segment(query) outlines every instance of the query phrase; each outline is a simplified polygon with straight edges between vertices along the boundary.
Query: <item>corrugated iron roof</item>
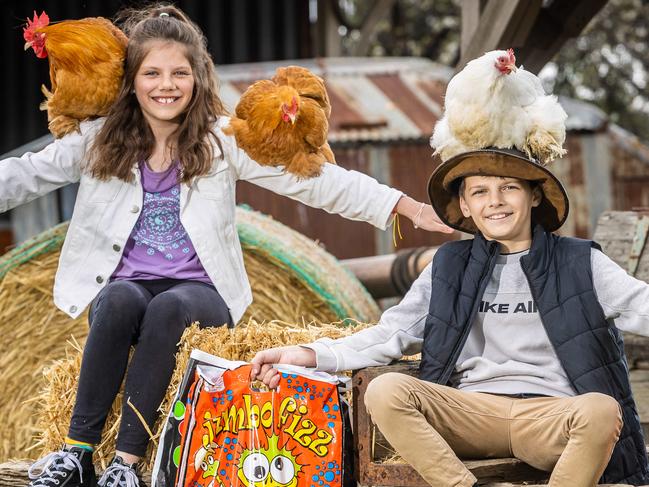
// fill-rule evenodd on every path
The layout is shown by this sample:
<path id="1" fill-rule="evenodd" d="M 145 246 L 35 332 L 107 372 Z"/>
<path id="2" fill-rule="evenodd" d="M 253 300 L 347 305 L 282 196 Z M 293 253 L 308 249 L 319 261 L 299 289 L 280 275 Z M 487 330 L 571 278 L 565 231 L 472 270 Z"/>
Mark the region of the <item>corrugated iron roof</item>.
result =
<path id="1" fill-rule="evenodd" d="M 253 81 L 271 78 L 278 66 L 299 65 L 307 68 L 325 79 L 332 106 L 329 133 L 329 142 L 334 143 L 387 142 L 401 140 L 429 140 L 434 124 L 443 114 L 443 97 L 447 83 L 453 75 L 452 68 L 421 58 L 332 58 L 307 59 L 227 65 L 219 66 L 217 70 L 221 83 L 221 96 L 228 109 L 233 111 L 242 93 Z M 607 119 L 604 113 L 592 105 L 572 99 L 562 97 L 561 102 L 569 116 L 567 123 L 568 130 L 587 131 L 599 131 L 606 127 Z"/>

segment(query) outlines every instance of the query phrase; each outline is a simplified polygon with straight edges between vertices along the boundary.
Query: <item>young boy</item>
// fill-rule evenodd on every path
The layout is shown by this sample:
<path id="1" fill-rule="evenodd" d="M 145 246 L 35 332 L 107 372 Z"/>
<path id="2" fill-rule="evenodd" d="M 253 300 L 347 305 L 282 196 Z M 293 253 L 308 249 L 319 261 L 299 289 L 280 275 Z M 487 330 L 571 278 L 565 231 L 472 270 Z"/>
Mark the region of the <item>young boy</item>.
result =
<path id="1" fill-rule="evenodd" d="M 552 472 L 550 486 L 591 487 L 600 482 L 641 485 L 649 483 L 644 440 L 629 382 L 620 329 L 649 336 L 649 286 L 631 277 L 601 252 L 597 243 L 553 235 L 568 216 L 568 199 L 562 185 L 549 170 L 516 150 L 488 149 L 462 153 L 441 164 L 432 174 L 428 190 L 434 207 L 446 225 L 475 235 L 474 239 L 445 243 L 400 303 L 383 314 L 378 325 L 338 340 L 323 339 L 302 347 L 285 347 L 262 351 L 253 359 L 253 375 L 273 387 L 279 381 L 273 363 L 290 363 L 332 372 L 387 364 L 403 356 L 422 352 L 420 379 L 392 372 L 378 377 L 369 384 L 364 401 L 373 421 L 399 454 L 432 486 L 475 486 L 477 481 L 458 458 L 516 457 L 537 468 Z"/>

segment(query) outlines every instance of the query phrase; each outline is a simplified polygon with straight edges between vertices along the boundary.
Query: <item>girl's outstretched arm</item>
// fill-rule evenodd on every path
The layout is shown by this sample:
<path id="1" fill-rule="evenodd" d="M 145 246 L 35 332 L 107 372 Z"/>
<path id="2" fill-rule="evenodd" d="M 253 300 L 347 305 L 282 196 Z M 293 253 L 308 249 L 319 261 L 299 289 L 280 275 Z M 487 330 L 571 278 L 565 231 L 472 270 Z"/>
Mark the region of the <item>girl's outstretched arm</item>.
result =
<path id="1" fill-rule="evenodd" d="M 81 124 L 81 133 L 73 133 L 56 140 L 37 153 L 29 152 L 19 157 L 11 157 L 0 161 L 0 213 L 25 203 L 67 184 L 79 181 L 81 173 L 81 169 L 88 144 L 97 127 L 102 123 L 99 121 L 85 122 Z"/>
<path id="2" fill-rule="evenodd" d="M 441 223 L 431 206 L 419 202 L 361 172 L 346 169 L 333 164 L 325 164 L 320 176 L 308 179 L 299 179 L 293 175 L 284 171 L 282 167 L 262 166 L 255 162 L 242 150 L 237 147 L 233 137 L 222 135 L 229 156 L 229 160 L 236 173 L 236 178 L 245 180 L 313 207 L 320 208 L 330 213 L 337 213 L 349 219 L 369 222 L 378 228 L 385 229 L 391 223 L 393 214 L 398 213 L 409 218 L 419 227 L 426 230 L 448 233 L 454 231 Z"/>

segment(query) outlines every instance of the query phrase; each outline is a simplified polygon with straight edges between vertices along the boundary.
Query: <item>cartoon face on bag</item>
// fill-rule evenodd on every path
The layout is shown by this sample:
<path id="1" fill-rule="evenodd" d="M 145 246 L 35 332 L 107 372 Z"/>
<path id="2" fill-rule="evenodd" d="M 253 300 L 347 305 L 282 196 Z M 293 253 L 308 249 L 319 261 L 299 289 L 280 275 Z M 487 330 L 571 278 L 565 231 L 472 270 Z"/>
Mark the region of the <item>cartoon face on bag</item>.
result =
<path id="1" fill-rule="evenodd" d="M 298 483 L 298 474 L 302 467 L 297 461 L 297 456 L 284 446 L 280 448 L 278 436 L 274 435 L 268 438 L 268 445 L 264 448 L 245 449 L 242 453 L 238 465 L 238 477 L 246 487 L 296 487 Z"/>
<path id="2" fill-rule="evenodd" d="M 213 444 L 205 448 L 199 448 L 194 457 L 195 471 L 202 471 L 202 479 L 212 479 L 207 485 L 207 487 L 219 487 L 224 486 L 218 475 L 218 472 L 220 461 L 214 456 L 219 445 Z"/>

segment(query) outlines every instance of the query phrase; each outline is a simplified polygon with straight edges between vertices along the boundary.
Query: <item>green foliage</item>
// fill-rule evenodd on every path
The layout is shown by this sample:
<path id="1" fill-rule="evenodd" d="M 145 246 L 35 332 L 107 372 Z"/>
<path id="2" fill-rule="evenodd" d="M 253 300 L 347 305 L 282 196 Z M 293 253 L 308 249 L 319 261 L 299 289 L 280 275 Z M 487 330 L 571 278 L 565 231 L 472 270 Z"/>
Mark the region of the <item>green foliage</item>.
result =
<path id="1" fill-rule="evenodd" d="M 642 139 L 649 141 L 649 97 L 647 91 L 647 80 L 649 69 L 649 57 L 647 51 L 649 36 L 649 3 L 641 0 L 611 0 L 591 22 L 578 38 L 570 39 L 542 74 L 545 86 L 557 94 L 562 94 L 594 103 L 608 114 L 611 121 L 622 126 Z"/>

